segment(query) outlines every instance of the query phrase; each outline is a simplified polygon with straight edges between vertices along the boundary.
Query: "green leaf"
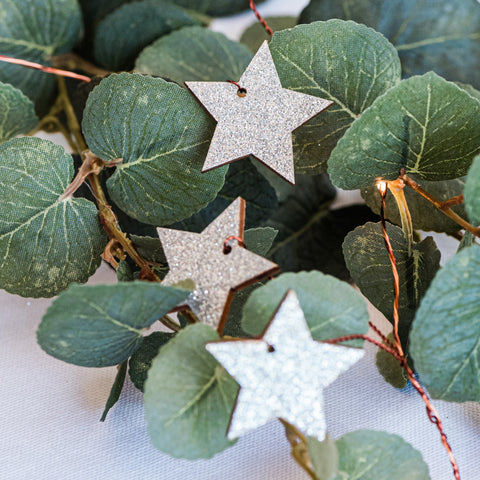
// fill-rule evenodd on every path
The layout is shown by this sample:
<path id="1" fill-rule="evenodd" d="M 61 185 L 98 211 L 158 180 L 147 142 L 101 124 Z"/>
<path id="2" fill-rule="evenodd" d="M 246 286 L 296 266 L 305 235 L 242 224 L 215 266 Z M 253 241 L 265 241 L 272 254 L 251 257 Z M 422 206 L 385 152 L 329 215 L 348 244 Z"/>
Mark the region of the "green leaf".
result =
<path id="1" fill-rule="evenodd" d="M 246 202 L 246 207 L 245 224 L 246 228 L 255 227 L 268 218 L 276 208 L 278 204 L 276 193 L 269 183 L 258 171 L 252 164 L 249 157 L 235 162 L 230 165 L 225 179 L 225 183 L 215 200 L 202 210 L 191 217 L 175 224 L 170 227 L 172 228 L 196 232 L 200 232 L 216 218 L 222 212 L 240 195 Z"/>
<path id="2" fill-rule="evenodd" d="M 126 260 L 120 260 L 116 271 L 116 275 L 118 282 L 127 282 L 135 280 L 134 271 L 134 270 L 131 264 Z"/>
<path id="3" fill-rule="evenodd" d="M 113 71 L 132 69 L 136 57 L 143 48 L 158 38 L 184 26 L 200 24 L 198 20 L 187 11 L 167 1 L 155 0 L 145 0 L 123 5 L 107 16 L 97 27 L 95 37 L 94 55 L 98 63 Z"/>
<path id="4" fill-rule="evenodd" d="M 238 385 L 205 349 L 206 342 L 219 340 L 218 334 L 209 326 L 202 324 L 196 324 L 187 327 L 177 334 L 167 345 L 163 347 L 150 368 L 145 386 L 145 409 L 149 432 L 153 445 L 163 452 L 175 457 L 193 459 L 208 458 L 234 444 L 227 440 L 226 434 L 230 418 L 238 391 Z"/>
<path id="5" fill-rule="evenodd" d="M 136 281 L 106 285 L 85 286 L 74 285 L 56 299 L 45 314 L 37 332 L 37 338 L 40 345 L 47 353 L 63 361 L 77 365 L 91 367 L 101 367 L 115 365 L 123 362 L 137 350 L 142 342 L 143 329 L 147 328 L 164 315 L 189 295 L 189 291 L 154 283 Z"/>
<path id="6" fill-rule="evenodd" d="M 213 81 L 238 80 L 252 59 L 252 54 L 246 47 L 229 39 L 222 34 L 202 27 L 186 27 L 159 39 L 150 46 L 144 49 L 135 62 L 135 70 L 141 73 L 166 77 L 182 85 L 186 81 Z"/>
<path id="7" fill-rule="evenodd" d="M 247 249 L 258 255 L 262 256 L 266 256 L 266 255 L 272 246 L 274 240 L 278 232 L 278 231 L 270 227 L 259 227 L 257 228 L 249 229 L 244 232 L 244 240 Z"/>
<path id="8" fill-rule="evenodd" d="M 338 471 L 338 453 L 335 441 L 331 437 L 327 435 L 325 439 L 321 442 L 314 437 L 308 437 L 307 441 L 308 445 L 308 455 L 312 463 L 314 471 L 319 480 L 330 480 Z"/>
<path id="9" fill-rule="evenodd" d="M 429 201 L 425 199 L 411 188 L 406 187 L 404 191 L 412 219 L 413 228 L 418 230 L 448 233 L 455 233 L 459 231 L 461 227 L 442 212 Z M 421 187 L 440 201 L 445 201 L 453 197 L 463 193 L 465 185 L 465 177 L 454 179 L 435 182 L 421 181 Z M 377 188 L 374 186 L 360 190 L 361 194 L 367 204 L 375 213 L 380 214 L 381 197 Z M 388 194 L 386 198 L 385 218 L 395 224 L 400 225 L 401 223 L 398 207 L 392 194 Z M 463 218 L 467 219 L 464 204 L 452 206 L 453 210 Z"/>
<path id="10" fill-rule="evenodd" d="M 0 4 L 0 52 L 4 55 L 31 61 L 47 66 L 51 65 L 50 58 L 54 55 L 70 51 L 80 38 L 81 32 L 81 15 L 79 6 L 76 0 L 3 0 Z M 20 89 L 36 104 L 37 112 L 46 113 L 55 89 L 55 80 L 54 76 L 36 70 L 1 62 L 0 67 L 0 81 L 9 83 Z"/>
<path id="11" fill-rule="evenodd" d="M 474 156 L 480 152 L 480 102 L 454 84 L 446 81 L 431 71 L 423 76 L 415 77 L 403 81 L 374 102 L 351 127 L 337 145 L 329 160 L 329 173 L 334 184 L 340 188 L 349 189 L 363 188 L 374 185 L 378 179 L 393 180 L 397 178 L 402 167 L 410 174 L 421 180 L 433 181 L 446 180 L 466 175 Z"/>
<path id="12" fill-rule="evenodd" d="M 34 106 L 31 100 L 27 97 L 18 89 L 9 84 L 0 82 L 0 144 L 20 134 L 26 133 L 32 130 L 38 124 L 38 119 L 35 113 Z"/>
<path id="13" fill-rule="evenodd" d="M 361 291 L 378 310 L 393 324 L 394 289 L 392 268 L 384 241 L 380 223 L 368 223 L 357 228 L 346 236 L 343 246 L 344 254 L 347 266 L 354 281 Z M 405 347 L 415 312 L 432 279 L 439 268 L 440 254 L 431 236 L 414 245 L 412 255 L 408 255 L 408 244 L 402 229 L 387 223 L 387 231 L 396 261 L 399 277 L 400 286 L 399 309 L 399 333 L 402 343 Z"/>
<path id="14" fill-rule="evenodd" d="M 337 142 L 356 118 L 379 96 L 400 82 L 400 64 L 397 53 L 392 45 L 380 34 L 362 25 L 337 20 L 326 22 L 318 22 L 275 33 L 270 44 L 270 47 L 283 87 L 330 100 L 335 102 L 330 108 L 313 119 L 294 133 L 294 151 L 296 172 L 312 174 L 326 172 L 326 162 Z"/>
<path id="15" fill-rule="evenodd" d="M 311 272 L 285 273 L 252 292 L 243 310 L 242 327 L 248 334 L 257 335 L 262 333 L 278 307 L 287 290 L 292 289 L 296 292 L 313 338 L 317 340 L 325 340 L 349 334 L 367 333 L 369 317 L 366 304 L 362 296 L 349 285 L 335 278 L 316 271 Z M 362 341 L 357 342 L 349 342 L 349 345 L 361 346 Z"/>
<path id="16" fill-rule="evenodd" d="M 167 262 L 165 254 L 159 238 L 150 237 L 146 237 L 131 235 L 131 239 L 139 253 L 142 257 L 148 260 L 156 263 L 167 264 Z"/>
<path id="17" fill-rule="evenodd" d="M 408 385 L 408 378 L 403 367 L 400 364 L 397 359 L 383 349 L 379 348 L 376 355 L 376 365 L 379 372 L 386 381 L 396 388 L 402 389 Z M 387 337 L 393 345 L 395 342 L 394 336 L 391 332 Z"/>
<path id="18" fill-rule="evenodd" d="M 300 17 L 300 24 L 331 18 L 339 18 L 363 23 L 383 33 L 398 49 L 404 73 L 408 75 L 421 74 L 433 69 L 440 75 L 449 79 L 471 83 L 480 88 L 480 73 L 478 67 L 478 60 L 480 56 L 480 7 L 476 0 L 355 0 L 312 0 Z"/>
<path id="19" fill-rule="evenodd" d="M 123 363 L 118 366 L 118 370 L 108 398 L 100 421 L 104 422 L 110 410 L 118 401 L 126 378 L 127 366 L 128 362 L 124 361 Z"/>
<path id="20" fill-rule="evenodd" d="M 432 397 L 454 402 L 480 401 L 480 302 L 480 246 L 474 245 L 463 249 L 452 258 L 436 275 L 419 308 L 412 327 L 410 351 L 414 359 L 416 369 L 422 382 Z"/>
<path id="21" fill-rule="evenodd" d="M 161 347 L 167 344 L 176 334 L 165 332 L 154 332 L 147 336 L 143 337 L 142 343 L 136 352 L 131 357 L 129 361 L 129 368 L 128 372 L 131 379 L 136 388 L 142 391 L 144 390 L 144 384 L 147 378 L 147 374 L 152 364 L 153 360 L 158 354 Z"/>
<path id="22" fill-rule="evenodd" d="M 248 2 L 246 2 L 235 0 L 175 0 L 175 3 L 183 7 L 201 12 L 213 16 L 220 16 L 231 15 L 242 11 L 248 9 Z M 257 0 L 256 3 L 259 4 L 265 0 Z"/>
<path id="23" fill-rule="evenodd" d="M 50 297 L 56 295 L 74 282 L 85 282 L 96 270 L 100 264 L 100 256 L 106 244 L 107 240 L 99 221 L 96 206 L 86 199 L 69 197 L 60 199 L 74 175 L 72 157 L 65 152 L 63 148 L 49 141 L 31 137 L 10 140 L 0 145 L 0 287 L 12 293 L 28 297 Z"/>
<path id="24" fill-rule="evenodd" d="M 240 42 L 248 47 L 252 52 L 256 52 L 265 40 L 270 40 L 271 38 L 261 23 L 257 21 L 255 21 L 244 31 L 240 39 Z M 298 17 L 288 16 L 276 16 L 274 17 L 265 17 L 265 20 L 271 29 L 275 32 L 293 27 L 297 25 Z"/>
<path id="25" fill-rule="evenodd" d="M 389 433 L 377 431 L 359 430 L 347 434 L 336 441 L 338 456 L 338 475 L 328 480 L 430 480 L 428 468 L 420 453 L 400 437 Z"/>
<path id="26" fill-rule="evenodd" d="M 82 127 L 88 145 L 92 152 L 104 160 L 124 159 L 107 182 L 108 191 L 112 199 L 125 213 L 142 222 L 157 225 L 169 225 L 190 216 L 204 207 L 214 199 L 223 185 L 227 167 L 221 167 L 206 173 L 200 173 L 214 129 L 214 122 L 190 93 L 176 85 L 159 78 L 145 77 L 141 75 L 123 73 L 111 75 L 103 80 L 91 93 L 87 102 Z"/>
<path id="27" fill-rule="evenodd" d="M 480 154 L 474 160 L 468 174 L 464 192 L 465 198 L 465 206 L 469 217 L 472 223 L 480 226 Z"/>

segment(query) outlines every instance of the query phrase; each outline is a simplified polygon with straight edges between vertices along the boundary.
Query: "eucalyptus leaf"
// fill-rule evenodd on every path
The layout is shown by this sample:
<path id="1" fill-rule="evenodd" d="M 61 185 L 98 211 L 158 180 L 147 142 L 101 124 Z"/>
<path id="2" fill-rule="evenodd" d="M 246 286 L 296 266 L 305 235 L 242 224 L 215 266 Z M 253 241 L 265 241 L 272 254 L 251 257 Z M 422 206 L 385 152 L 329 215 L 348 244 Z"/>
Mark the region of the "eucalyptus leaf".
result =
<path id="1" fill-rule="evenodd" d="M 198 11 L 213 16 L 220 16 L 231 15 L 242 11 L 248 9 L 248 2 L 246 2 L 235 0 L 174 0 L 176 4 L 186 8 Z M 256 3 L 259 4 L 265 0 L 257 0 Z"/>
<path id="2" fill-rule="evenodd" d="M 447 233 L 455 233 L 459 231 L 461 227 L 455 222 L 448 217 L 434 205 L 409 187 L 405 187 L 404 191 L 408 206 L 411 216 L 414 229 Z M 461 177 L 456 179 L 433 182 L 421 181 L 421 187 L 440 201 L 445 201 L 463 193 L 465 186 L 465 177 Z M 367 204 L 375 213 L 380 214 L 381 197 L 377 188 L 374 186 L 360 190 L 361 194 Z M 393 195 L 389 194 L 386 197 L 385 218 L 395 224 L 400 226 L 401 222 L 398 207 Z M 462 218 L 467 219 L 464 204 L 462 204 L 452 206 L 453 211 L 460 215 Z"/>
<path id="3" fill-rule="evenodd" d="M 209 28 L 195 27 L 186 27 L 160 38 L 151 45 L 144 49 L 137 59 L 135 65 L 135 70 L 141 73 L 166 77 L 182 85 L 186 81 L 217 81 L 238 80 L 252 59 L 252 54 L 245 46 L 231 40 L 220 33 L 211 31 Z"/>
<path id="4" fill-rule="evenodd" d="M 159 355 L 154 359 L 146 381 L 144 399 L 148 429 L 153 445 L 163 452 L 175 457 L 193 459 L 208 458 L 234 444 L 227 440 L 226 434 L 238 391 L 238 385 L 205 349 L 206 342 L 219 340 L 218 333 L 208 326 L 203 324 L 196 324 L 187 327 L 181 331 L 161 349 Z"/>
<path id="5" fill-rule="evenodd" d="M 136 57 L 145 47 L 158 38 L 184 26 L 200 24 L 198 20 L 188 12 L 166 0 L 144 0 L 125 4 L 108 15 L 98 26 L 96 30 L 94 46 L 94 54 L 97 62 L 110 70 L 116 71 L 129 69 L 133 67 Z"/>
<path id="6" fill-rule="evenodd" d="M 347 266 L 354 281 L 361 291 L 376 308 L 393 324 L 394 289 L 392 268 L 384 240 L 380 223 L 369 223 L 358 227 L 347 235 L 344 241 L 343 250 Z M 399 305 L 399 333 L 403 346 L 407 345 L 411 324 L 419 304 L 435 274 L 439 268 L 440 254 L 432 237 L 428 237 L 421 242 L 414 244 L 411 257 L 408 252 L 408 244 L 402 229 L 387 223 L 386 228 L 396 261 L 398 271 L 400 288 Z"/>
<path id="7" fill-rule="evenodd" d="M 366 188 L 374 185 L 378 179 L 393 180 L 397 178 L 401 168 L 419 180 L 436 181 L 452 179 L 465 176 L 474 156 L 480 152 L 480 102 L 456 85 L 431 72 L 422 76 L 413 77 L 400 83 L 374 102 L 351 127 L 337 145 L 330 158 L 328 170 L 334 185 L 346 189 Z"/>
<path id="8" fill-rule="evenodd" d="M 283 297 L 289 289 L 294 289 L 298 297 L 312 336 L 316 340 L 325 340 L 349 334 L 367 333 L 369 317 L 366 304 L 362 296 L 346 283 L 317 271 L 312 272 L 284 273 L 253 292 L 248 299 L 243 311 L 242 327 L 248 334 L 257 335 L 262 333 L 271 319 Z M 349 342 L 349 345 L 361 346 L 362 341 Z"/>
<path id="9" fill-rule="evenodd" d="M 223 185 L 227 167 L 221 167 L 206 173 L 201 171 L 214 128 L 214 122 L 187 90 L 161 79 L 148 77 L 137 74 L 122 73 L 111 75 L 103 80 L 92 92 L 87 102 L 82 125 L 87 144 L 94 154 L 107 161 L 121 158 L 122 162 L 107 182 L 108 191 L 112 199 L 125 213 L 142 222 L 157 225 L 169 225 L 190 216 L 204 207 L 214 199 Z"/>
<path id="10" fill-rule="evenodd" d="M 63 361 L 77 365 L 89 367 L 102 367 L 114 365 L 124 362 L 142 345 L 143 330 L 151 325 L 188 296 L 190 291 L 153 283 L 136 281 L 106 285 L 74 285 L 60 295 L 50 306 L 42 320 L 37 332 L 38 344 L 49 354 Z"/>
<path id="11" fill-rule="evenodd" d="M 158 237 L 152 237 L 131 235 L 131 239 L 140 255 L 144 258 L 150 261 L 166 265 L 167 263 L 166 257 L 161 243 Z"/>
<path id="12" fill-rule="evenodd" d="M 131 379 L 136 388 L 142 391 L 144 390 L 144 384 L 146 380 L 148 371 L 152 364 L 153 359 L 158 355 L 160 348 L 168 343 L 176 334 L 165 332 L 154 332 L 147 336 L 143 337 L 142 343 L 136 352 L 131 357 L 129 361 L 129 367 L 128 372 Z"/>
<path id="13" fill-rule="evenodd" d="M 410 351 L 414 359 L 416 369 L 422 382 L 434 398 L 457 402 L 472 401 L 480 402 L 480 347 L 479 343 L 480 333 L 480 305 L 478 300 L 480 296 L 480 246 L 474 245 L 464 248 L 458 253 L 438 272 L 420 305 L 412 327 Z"/>
<path id="14" fill-rule="evenodd" d="M 379 372 L 385 380 L 395 388 L 402 389 L 408 385 L 408 377 L 403 367 L 394 356 L 379 347 L 376 356 L 376 365 Z M 394 336 L 391 332 L 387 337 L 393 345 L 395 342 Z"/>
<path id="15" fill-rule="evenodd" d="M 118 370 L 108 398 L 100 421 L 105 421 L 108 414 L 111 409 L 118 401 L 126 378 L 127 368 L 127 361 L 125 361 L 118 366 Z"/>
<path id="16" fill-rule="evenodd" d="M 255 21 L 244 31 L 240 39 L 240 42 L 248 47 L 252 52 L 256 52 L 265 40 L 270 40 L 271 37 L 260 22 Z M 265 17 L 265 20 L 271 29 L 275 32 L 293 27 L 297 25 L 298 17 L 288 16 L 275 16 L 273 17 Z"/>
<path id="17" fill-rule="evenodd" d="M 472 223 L 476 225 L 480 225 L 480 154 L 474 160 L 468 174 L 464 192 L 465 198 L 465 204 L 468 215 Z"/>
<path id="18" fill-rule="evenodd" d="M 69 197 L 60 199 L 73 177 L 73 159 L 63 148 L 49 141 L 31 137 L 10 140 L 0 145 L 0 287 L 11 293 L 29 297 L 52 297 L 75 282 L 85 282 L 96 270 L 100 264 L 100 255 L 108 241 L 99 222 L 97 209 L 93 203 L 85 199 Z"/>
<path id="19" fill-rule="evenodd" d="M 338 474 L 327 480 L 430 480 L 427 464 L 424 461 L 421 454 L 399 436 L 379 431 L 358 430 L 347 434 L 336 441 L 336 445 L 338 453 Z"/>
<path id="20" fill-rule="evenodd" d="M 421 74 L 433 69 L 440 75 L 449 79 L 471 83 L 480 88 L 480 73 L 478 67 L 478 61 L 480 57 L 480 6 L 476 0 L 312 0 L 300 15 L 300 23 L 305 23 L 332 18 L 339 18 L 363 23 L 384 34 L 397 48 L 401 58 L 403 70 L 406 75 Z"/>
<path id="21" fill-rule="evenodd" d="M 339 139 L 362 112 L 371 105 L 374 100 L 400 81 L 400 63 L 396 50 L 382 35 L 363 25 L 336 20 L 325 22 L 318 22 L 308 25 L 302 25 L 275 33 L 270 44 L 270 47 L 283 87 L 330 100 L 334 102 L 332 106 L 296 131 L 293 138 L 296 173 L 321 173 L 326 171 L 326 162 Z"/>
<path id="22" fill-rule="evenodd" d="M 338 453 L 335 441 L 331 437 L 327 435 L 325 439 L 320 442 L 316 437 L 308 437 L 307 441 L 308 447 L 308 455 L 311 461 L 315 473 L 319 480 L 330 480 L 338 471 Z"/>
<path id="23" fill-rule="evenodd" d="M 0 54 L 35 62 L 47 66 L 51 65 L 51 56 L 70 51 L 80 38 L 82 29 L 80 8 L 76 0 L 3 0 L 0 4 Z M 18 88 L 34 102 L 39 113 L 46 113 L 55 89 L 55 80 L 54 76 L 32 69 L 28 69 L 22 66 L 1 62 L 0 67 L 0 81 L 9 83 Z"/>
<path id="24" fill-rule="evenodd" d="M 33 129 L 38 124 L 38 119 L 35 113 L 34 106 L 31 100 L 18 89 L 9 84 L 0 82 L 0 144 L 20 134 L 26 133 Z"/>
<path id="25" fill-rule="evenodd" d="M 266 255 L 272 246 L 274 240 L 278 232 L 278 231 L 270 227 L 260 227 L 256 228 L 249 229 L 244 232 L 244 240 L 247 249 L 256 254 L 262 256 L 266 256 Z"/>

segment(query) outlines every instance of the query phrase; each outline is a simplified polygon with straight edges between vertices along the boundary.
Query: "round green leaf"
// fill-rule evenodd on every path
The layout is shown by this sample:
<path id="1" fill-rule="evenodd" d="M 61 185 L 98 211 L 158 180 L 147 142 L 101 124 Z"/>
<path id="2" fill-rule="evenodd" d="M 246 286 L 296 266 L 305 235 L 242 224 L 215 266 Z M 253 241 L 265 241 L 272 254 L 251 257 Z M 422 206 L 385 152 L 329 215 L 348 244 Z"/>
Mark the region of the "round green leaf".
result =
<path id="1" fill-rule="evenodd" d="M 186 27 L 159 39 L 150 46 L 144 49 L 137 59 L 135 66 L 136 71 L 146 74 L 155 75 L 166 77 L 182 85 L 186 81 L 213 81 L 238 80 L 252 59 L 252 54 L 245 46 L 230 40 L 222 34 L 202 27 Z"/>
<path id="2" fill-rule="evenodd" d="M 345 335 L 357 333 L 361 334 L 367 332 L 369 317 L 365 300 L 350 285 L 335 278 L 316 271 L 309 272 L 287 273 L 281 275 L 253 292 L 246 303 L 243 312 L 242 327 L 248 334 L 255 335 L 261 334 L 271 319 L 283 297 L 289 289 L 295 290 L 299 300 L 313 338 L 317 340 L 325 340 Z M 348 345 L 354 345 L 350 341 Z"/>
<path id="3" fill-rule="evenodd" d="M 256 52 L 265 40 L 270 40 L 271 36 L 267 32 L 261 22 L 255 21 L 244 31 L 240 39 L 240 42 L 248 47 L 252 52 Z M 265 20 L 271 29 L 275 32 L 296 26 L 297 24 L 298 17 L 288 16 L 276 16 L 274 17 L 265 17 Z"/>
<path id="4" fill-rule="evenodd" d="M 76 0 L 1 0 L 0 5 L 0 52 L 4 55 L 40 63 L 47 66 L 51 65 L 50 56 L 70 51 L 80 38 L 82 28 L 80 8 Z M 1 62 L 0 67 L 0 81 L 10 83 L 24 92 L 37 105 L 37 110 L 45 111 L 48 106 L 55 87 L 55 79 L 53 75 L 20 66 Z"/>
<path id="5" fill-rule="evenodd" d="M 412 326 L 410 351 L 414 359 L 416 369 L 422 382 L 433 397 L 449 401 L 480 401 L 480 302 L 480 246 L 474 245 L 464 248 L 458 253 L 438 272 L 420 305 Z"/>
<path id="6" fill-rule="evenodd" d="M 421 180 L 436 181 L 452 179 L 466 175 L 474 156 L 480 152 L 480 102 L 456 85 L 446 81 L 431 71 L 423 76 L 415 77 L 403 81 L 374 102 L 351 127 L 337 145 L 332 154 L 328 163 L 328 169 L 333 183 L 340 188 L 349 189 L 364 188 L 374 185 L 378 179 L 393 180 L 397 178 L 402 167 L 410 174 Z"/>
<path id="7" fill-rule="evenodd" d="M 331 480 L 430 480 L 427 464 L 423 460 L 421 454 L 399 436 L 379 431 L 358 430 L 345 435 L 335 442 L 338 453 L 338 474 Z"/>
<path id="8" fill-rule="evenodd" d="M 205 343 L 219 339 L 218 335 L 211 327 L 201 324 L 195 324 L 184 329 L 163 347 L 150 368 L 145 386 L 144 402 L 148 429 L 153 445 L 160 450 L 172 456 L 191 459 L 208 458 L 234 444 L 227 440 L 226 434 L 238 391 L 238 385 L 205 349 Z"/>
<path id="9" fill-rule="evenodd" d="M 329 109 L 314 118 L 295 132 L 293 140 L 296 172 L 309 174 L 325 172 L 327 159 L 340 138 L 356 118 L 380 95 L 400 81 L 400 63 L 396 50 L 382 35 L 363 25 L 336 20 L 325 22 L 318 22 L 308 25 L 300 25 L 292 29 L 276 32 L 271 40 L 270 47 L 283 87 L 330 100 L 335 102 Z"/>
<path id="10" fill-rule="evenodd" d="M 130 69 L 133 65 L 136 57 L 143 48 L 158 38 L 176 29 L 189 25 L 194 25 L 200 23 L 196 18 L 182 8 L 167 1 L 155 0 L 146 0 L 125 4 L 106 17 L 98 26 L 96 30 L 94 50 L 95 59 L 102 65 L 110 70 Z"/>
<path id="11" fill-rule="evenodd" d="M 477 225 L 480 225 L 480 154 L 474 160 L 468 174 L 465 186 L 465 204 L 470 220 Z"/>
<path id="12" fill-rule="evenodd" d="M 33 129 L 38 124 L 38 119 L 35 113 L 34 106 L 31 100 L 27 97 L 18 89 L 9 84 L 0 82 L 0 144 L 20 134 L 26 133 Z"/>
<path id="13" fill-rule="evenodd" d="M 175 0 L 175 3 L 183 7 L 213 16 L 220 16 L 231 15 L 242 11 L 248 9 L 248 2 L 233 0 Z M 257 4 L 261 3 L 265 0 L 257 0 Z"/>
<path id="14" fill-rule="evenodd" d="M 49 354 L 68 363 L 90 367 L 104 367 L 122 363 L 138 349 L 142 342 L 143 329 L 147 328 L 164 315 L 189 295 L 189 291 L 154 283 L 136 281 L 106 285 L 74 285 L 56 299 L 47 311 L 37 331 L 38 344 Z"/>
<path id="15" fill-rule="evenodd" d="M 52 297 L 74 282 L 85 282 L 97 269 L 101 260 L 100 256 L 106 244 L 107 240 L 99 221 L 97 209 L 93 203 L 83 198 L 70 198 L 59 199 L 73 178 L 73 161 L 63 148 L 45 140 L 30 137 L 9 140 L 0 146 L 0 287 L 11 293 L 33 297 Z"/>
<path id="16" fill-rule="evenodd" d="M 122 73 L 111 75 L 103 80 L 89 96 L 85 110 L 82 127 L 88 145 L 92 152 L 104 160 L 123 159 L 107 182 L 107 187 L 112 200 L 128 215 L 142 222 L 157 225 L 169 225 L 192 215 L 212 201 L 223 185 L 227 166 L 218 168 L 206 173 L 200 173 L 214 129 L 214 122 L 190 93 L 177 85 L 158 78 L 147 77 L 137 74 Z"/>
<path id="17" fill-rule="evenodd" d="M 476 0 L 354 0 L 312 0 L 300 16 L 300 23 L 305 23 L 332 18 L 351 20 L 368 25 L 382 33 L 395 45 L 399 52 L 404 73 L 408 75 L 422 74 L 430 70 L 435 70 L 438 74 L 451 80 L 457 80 L 473 84 L 480 88 L 480 71 L 478 67 L 478 60 L 480 56 L 480 6 Z"/>

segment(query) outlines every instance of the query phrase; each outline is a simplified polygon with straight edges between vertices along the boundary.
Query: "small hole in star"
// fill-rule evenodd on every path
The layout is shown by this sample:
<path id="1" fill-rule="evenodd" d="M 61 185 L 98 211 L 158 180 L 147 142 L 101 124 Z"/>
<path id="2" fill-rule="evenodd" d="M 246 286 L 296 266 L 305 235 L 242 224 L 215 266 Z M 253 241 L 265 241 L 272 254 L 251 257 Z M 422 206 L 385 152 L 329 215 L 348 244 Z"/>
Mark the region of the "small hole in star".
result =
<path id="1" fill-rule="evenodd" d="M 245 88 L 241 87 L 237 89 L 237 95 L 240 97 L 245 97 L 247 93 L 247 90 Z"/>
<path id="2" fill-rule="evenodd" d="M 270 354 L 271 353 L 275 352 L 275 350 L 274 346 L 270 345 L 267 346 L 267 350 Z"/>
<path id="3" fill-rule="evenodd" d="M 225 245 L 223 249 L 223 253 L 226 255 L 227 255 L 232 252 L 232 247 L 229 245 Z"/>

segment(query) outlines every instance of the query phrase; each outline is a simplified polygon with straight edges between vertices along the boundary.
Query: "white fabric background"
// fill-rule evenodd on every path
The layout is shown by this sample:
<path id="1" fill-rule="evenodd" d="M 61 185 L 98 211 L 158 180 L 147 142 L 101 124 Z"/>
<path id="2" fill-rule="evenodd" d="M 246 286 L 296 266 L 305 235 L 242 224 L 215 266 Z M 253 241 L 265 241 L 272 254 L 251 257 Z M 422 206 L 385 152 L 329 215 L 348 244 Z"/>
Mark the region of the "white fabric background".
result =
<path id="1" fill-rule="evenodd" d="M 276 421 L 245 436 L 232 448 L 209 460 L 193 462 L 173 459 L 155 450 L 150 444 L 144 420 L 141 394 L 128 382 L 117 405 L 111 411 L 105 423 L 98 423 L 115 374 L 115 368 L 89 369 L 66 364 L 46 355 L 36 344 L 35 332 L 41 318 L 51 301 L 26 299 L 0 292 L 0 480 L 159 480 L 224 480 L 300 480 L 308 478 L 289 456 L 289 447 L 280 424 Z M 374 367 L 374 350 L 368 346 L 365 358 L 326 389 L 326 414 L 330 433 L 336 438 L 349 431 L 360 429 L 382 430 L 398 434 L 421 451 L 429 466 L 432 480 L 448 480 L 453 478 L 448 460 L 435 427 L 428 421 L 422 400 L 414 391 L 398 391 L 384 382 Z M 439 410 L 448 436 L 459 462 L 463 480 L 480 480 L 478 462 L 480 455 L 480 406 L 473 403 L 458 405 L 436 401 L 435 405 Z M 235 39 L 254 18 L 250 12 L 234 18 L 215 22 L 213 27 Z M 259 8 L 265 15 L 298 13 L 308 1 L 271 0 Z M 103 265 L 89 283 L 114 282 L 113 274 Z M 452 254 L 456 242 L 446 238 L 441 245 L 447 256 Z M 343 201 L 355 198 L 355 194 L 342 196 Z M 376 322 L 382 322 L 381 315 L 374 314 Z"/>

